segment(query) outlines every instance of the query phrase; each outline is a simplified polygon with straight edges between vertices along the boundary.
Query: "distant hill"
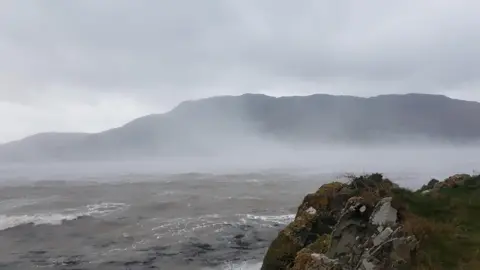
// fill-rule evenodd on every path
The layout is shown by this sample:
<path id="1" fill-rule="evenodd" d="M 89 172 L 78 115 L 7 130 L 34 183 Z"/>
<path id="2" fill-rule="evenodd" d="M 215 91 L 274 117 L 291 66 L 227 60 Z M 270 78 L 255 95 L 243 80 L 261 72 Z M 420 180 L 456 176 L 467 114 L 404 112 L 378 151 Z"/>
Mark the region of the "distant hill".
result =
<path id="1" fill-rule="evenodd" d="M 168 113 L 146 116 L 135 120 L 121 127 L 95 134 L 50 133 L 40 134 L 18 141 L 0 145 L 0 161 L 52 160 L 121 159 L 159 156 L 212 155 L 224 152 L 249 151 L 261 148 L 272 149 L 279 145 L 294 147 L 314 147 L 321 144 L 361 144 L 383 142 L 383 143 L 424 139 L 453 143 L 466 143 L 475 142 L 480 139 L 480 103 L 453 99 L 439 95 L 414 94 L 400 95 L 385 95 L 369 98 L 317 94 L 309 96 L 273 97 L 257 94 L 247 94 L 240 96 L 222 96 L 193 101 L 184 102 Z"/>

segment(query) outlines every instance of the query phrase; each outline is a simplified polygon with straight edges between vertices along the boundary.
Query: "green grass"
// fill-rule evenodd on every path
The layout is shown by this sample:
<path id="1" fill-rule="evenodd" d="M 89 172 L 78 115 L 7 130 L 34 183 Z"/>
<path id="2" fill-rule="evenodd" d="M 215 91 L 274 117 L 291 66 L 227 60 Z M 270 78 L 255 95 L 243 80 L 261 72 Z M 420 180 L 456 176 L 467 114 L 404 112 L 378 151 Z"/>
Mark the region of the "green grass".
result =
<path id="1" fill-rule="evenodd" d="M 480 269 L 480 261 L 480 177 L 476 176 L 466 181 L 465 185 L 454 188 L 447 188 L 424 195 L 419 192 L 414 192 L 403 189 L 393 189 L 394 198 L 402 203 L 405 208 L 403 219 L 407 231 L 416 235 L 420 242 L 415 269 L 433 269 L 437 270 L 448 269 Z"/>

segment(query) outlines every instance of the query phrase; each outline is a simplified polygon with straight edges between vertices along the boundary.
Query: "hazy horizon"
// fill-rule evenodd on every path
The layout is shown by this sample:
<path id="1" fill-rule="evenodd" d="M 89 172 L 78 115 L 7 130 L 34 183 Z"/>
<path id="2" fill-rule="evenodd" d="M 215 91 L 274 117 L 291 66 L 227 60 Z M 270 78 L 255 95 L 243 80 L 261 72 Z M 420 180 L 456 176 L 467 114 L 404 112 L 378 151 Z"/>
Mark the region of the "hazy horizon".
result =
<path id="1" fill-rule="evenodd" d="M 20 180 L 24 177 L 36 179 L 44 179 L 67 181 L 71 177 L 77 180 L 93 181 L 100 180 L 105 176 L 110 176 L 132 175 L 131 181 L 135 181 L 135 175 L 151 175 L 200 173 L 213 174 L 254 174 L 258 173 L 275 174 L 333 174 L 340 176 L 349 173 L 360 174 L 378 172 L 393 175 L 424 175 L 423 183 L 433 177 L 444 177 L 457 173 L 475 173 L 480 172 L 480 158 L 477 154 L 480 149 L 480 144 L 476 147 L 427 147 L 423 145 L 415 147 L 411 145 L 407 147 L 398 145 L 387 147 L 361 147 L 337 148 L 333 147 L 329 149 L 305 151 L 271 151 L 239 154 L 223 155 L 208 157 L 173 157 L 125 160 L 81 161 L 61 162 L 55 161 L 39 163 L 8 163 L 0 164 L 0 170 L 3 179 L 10 178 Z M 112 177 L 111 181 L 119 181 Z"/>

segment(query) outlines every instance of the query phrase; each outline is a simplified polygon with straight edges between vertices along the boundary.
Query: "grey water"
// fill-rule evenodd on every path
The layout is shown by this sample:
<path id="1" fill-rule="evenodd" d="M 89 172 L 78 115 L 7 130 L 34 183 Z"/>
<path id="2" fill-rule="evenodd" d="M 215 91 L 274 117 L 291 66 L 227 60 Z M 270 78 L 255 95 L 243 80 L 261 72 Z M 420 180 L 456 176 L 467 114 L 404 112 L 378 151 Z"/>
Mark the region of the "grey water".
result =
<path id="1" fill-rule="evenodd" d="M 334 180 L 343 181 L 345 172 L 366 172 L 383 171 L 389 178 L 403 186 L 417 188 L 433 177 L 441 178 L 457 172 L 471 173 L 477 163 L 456 162 L 458 155 L 450 156 L 451 162 L 426 162 L 421 155 L 412 156 L 400 162 L 379 166 L 382 158 L 365 162 L 358 160 L 361 167 L 344 162 L 344 167 L 329 164 L 315 167 L 278 166 L 270 169 L 251 168 L 216 170 L 195 168 L 193 172 L 185 169 L 177 168 L 169 170 L 157 163 L 107 163 L 93 166 L 84 164 L 65 165 L 59 164 L 0 166 L 0 269 L 18 270 L 39 269 L 116 269 L 259 269 L 262 258 L 270 243 L 281 229 L 293 219 L 297 207 L 307 193 L 314 191 L 324 183 Z"/>

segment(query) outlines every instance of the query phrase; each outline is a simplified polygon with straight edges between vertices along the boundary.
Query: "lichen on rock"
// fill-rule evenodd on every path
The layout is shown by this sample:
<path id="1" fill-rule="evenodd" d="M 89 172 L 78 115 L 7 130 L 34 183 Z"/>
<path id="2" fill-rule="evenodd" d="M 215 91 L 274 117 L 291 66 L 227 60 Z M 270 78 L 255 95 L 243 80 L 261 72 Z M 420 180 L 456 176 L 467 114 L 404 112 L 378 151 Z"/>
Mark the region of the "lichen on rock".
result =
<path id="1" fill-rule="evenodd" d="M 296 256 L 299 251 L 311 244 L 316 242 L 321 236 L 330 234 L 343 207 L 344 200 L 348 199 L 349 195 L 342 191 L 346 184 L 335 182 L 321 186 L 315 193 L 307 195 L 298 209 L 294 221 L 281 231 L 278 236 L 272 243 L 265 256 L 262 268 L 266 270 L 273 269 L 287 269 L 293 265 Z"/>

